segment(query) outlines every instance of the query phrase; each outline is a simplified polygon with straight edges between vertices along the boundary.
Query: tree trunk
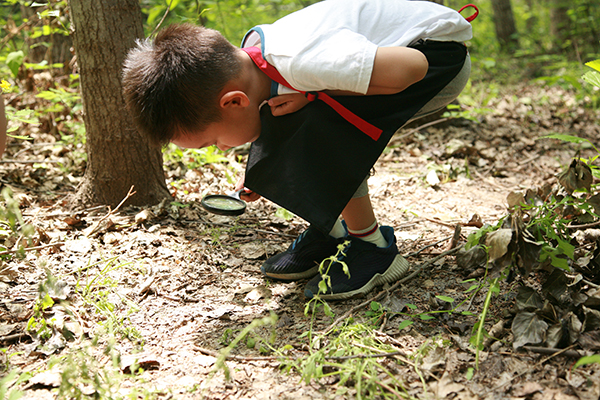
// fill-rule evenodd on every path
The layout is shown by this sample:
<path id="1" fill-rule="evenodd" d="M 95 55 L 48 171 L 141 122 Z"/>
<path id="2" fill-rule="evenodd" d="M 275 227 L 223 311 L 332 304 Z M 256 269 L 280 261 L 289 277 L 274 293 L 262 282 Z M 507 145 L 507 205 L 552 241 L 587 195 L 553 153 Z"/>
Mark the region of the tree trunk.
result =
<path id="1" fill-rule="evenodd" d="M 497 39 L 500 45 L 501 51 L 508 52 L 515 50 L 518 46 L 518 40 L 516 36 L 517 31 L 515 26 L 514 17 L 511 5 L 510 0 L 493 0 L 492 2 L 494 17 L 494 22 Z"/>
<path id="2" fill-rule="evenodd" d="M 104 0 L 100 1 L 70 0 L 69 2 L 74 30 L 73 39 L 80 76 L 87 144 L 86 149 L 88 158 L 86 172 L 75 196 L 74 207 L 101 204 L 116 206 L 125 196 L 132 185 L 136 193 L 126 204 L 133 205 L 144 205 L 155 204 L 170 196 L 165 181 L 160 149 L 152 147 L 135 129 L 125 109 L 120 77 L 123 61 L 128 51 L 134 44 L 135 39 L 144 37 L 139 0 Z"/>
<path id="3" fill-rule="evenodd" d="M 570 47 L 571 43 L 571 21 L 568 15 L 568 11 L 572 4 L 570 1 L 562 0 L 552 0 L 551 5 L 551 32 L 553 36 L 553 42 L 557 49 L 561 50 L 566 47 Z"/>

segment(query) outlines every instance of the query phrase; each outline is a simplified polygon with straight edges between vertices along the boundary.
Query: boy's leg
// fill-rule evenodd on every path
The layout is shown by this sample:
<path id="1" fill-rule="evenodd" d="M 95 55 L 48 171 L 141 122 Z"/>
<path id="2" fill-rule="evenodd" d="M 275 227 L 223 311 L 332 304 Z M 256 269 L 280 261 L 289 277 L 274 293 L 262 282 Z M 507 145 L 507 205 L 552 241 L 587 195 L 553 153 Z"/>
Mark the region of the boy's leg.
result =
<path id="1" fill-rule="evenodd" d="M 387 247 L 388 243 L 383 236 L 379 228 L 370 199 L 369 194 L 363 195 L 365 196 L 352 198 L 342 213 L 345 222 L 350 235 L 372 243 L 379 247 Z"/>

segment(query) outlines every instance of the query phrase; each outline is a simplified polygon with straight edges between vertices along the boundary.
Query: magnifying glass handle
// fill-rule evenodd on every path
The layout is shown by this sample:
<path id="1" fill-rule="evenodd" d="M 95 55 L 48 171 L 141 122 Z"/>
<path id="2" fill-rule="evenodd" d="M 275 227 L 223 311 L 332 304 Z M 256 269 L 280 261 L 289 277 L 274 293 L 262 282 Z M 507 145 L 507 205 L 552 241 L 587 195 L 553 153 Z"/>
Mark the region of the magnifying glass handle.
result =
<path id="1" fill-rule="evenodd" d="M 249 195 L 253 192 L 249 191 L 245 191 L 247 190 L 243 188 L 241 189 L 236 191 L 228 194 L 228 196 L 234 197 L 235 198 L 239 200 L 244 200 L 240 198 L 242 194 L 243 195 Z"/>

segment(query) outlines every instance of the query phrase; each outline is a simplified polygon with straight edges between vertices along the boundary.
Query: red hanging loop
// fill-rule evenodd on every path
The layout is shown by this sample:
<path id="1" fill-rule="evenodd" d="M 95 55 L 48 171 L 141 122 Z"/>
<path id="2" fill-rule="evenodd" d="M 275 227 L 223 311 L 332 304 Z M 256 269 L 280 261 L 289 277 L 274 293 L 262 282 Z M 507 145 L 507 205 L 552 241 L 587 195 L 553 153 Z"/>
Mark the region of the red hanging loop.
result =
<path id="1" fill-rule="evenodd" d="M 478 7 L 472 4 L 468 4 L 464 6 L 457 12 L 461 13 L 464 10 L 468 8 L 473 8 L 475 9 L 475 13 L 474 14 L 470 16 L 465 18 L 468 22 L 472 22 L 479 14 L 479 10 Z"/>

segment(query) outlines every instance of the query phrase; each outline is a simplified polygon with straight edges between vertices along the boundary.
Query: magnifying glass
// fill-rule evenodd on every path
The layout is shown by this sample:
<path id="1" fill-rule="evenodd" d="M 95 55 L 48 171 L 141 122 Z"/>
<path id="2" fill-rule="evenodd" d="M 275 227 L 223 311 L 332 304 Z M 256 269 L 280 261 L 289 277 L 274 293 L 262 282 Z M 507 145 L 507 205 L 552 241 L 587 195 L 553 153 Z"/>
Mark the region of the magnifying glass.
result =
<path id="1" fill-rule="evenodd" d="M 240 215 L 244 213 L 246 208 L 246 203 L 239 198 L 242 193 L 246 193 L 244 189 L 241 189 L 237 191 L 226 195 L 221 194 L 217 195 L 207 195 L 201 200 L 201 204 L 205 210 L 214 214 L 232 216 Z"/>

